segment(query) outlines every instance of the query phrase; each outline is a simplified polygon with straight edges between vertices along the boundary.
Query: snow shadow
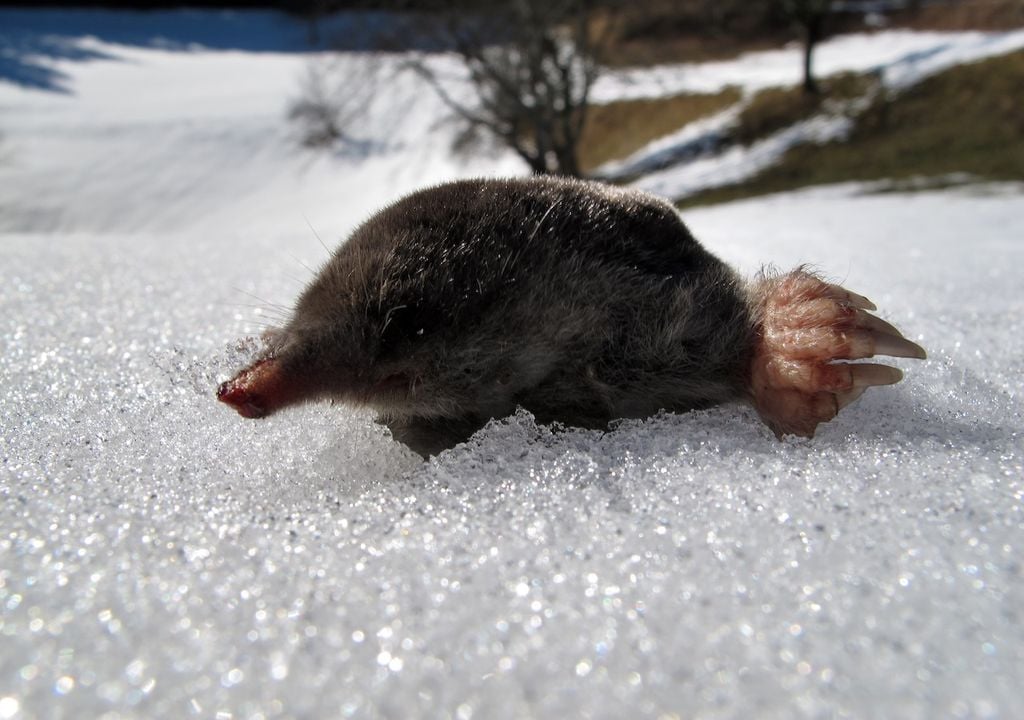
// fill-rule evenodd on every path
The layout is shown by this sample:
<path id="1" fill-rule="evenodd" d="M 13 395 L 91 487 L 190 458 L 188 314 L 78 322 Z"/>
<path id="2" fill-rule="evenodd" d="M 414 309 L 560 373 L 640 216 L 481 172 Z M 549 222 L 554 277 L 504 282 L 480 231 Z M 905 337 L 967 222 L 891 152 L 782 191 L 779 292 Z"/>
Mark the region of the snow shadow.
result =
<path id="1" fill-rule="evenodd" d="M 116 57 L 95 46 L 101 44 L 185 52 L 201 50 L 265 53 L 298 53 L 316 50 L 368 51 L 381 47 L 382 39 L 397 34 L 397 19 L 384 13 L 345 13 L 325 18 L 313 24 L 300 18 L 269 11 L 221 12 L 192 10 L 133 12 L 76 9 L 68 10 L 34 10 L 0 9 L 0 80 L 39 90 L 68 93 L 67 76 L 53 66 L 60 61 L 85 62 Z M 87 37 L 99 43 L 82 43 Z"/>
<path id="2" fill-rule="evenodd" d="M 0 12 L 0 27 L 8 28 L 0 33 L 0 79 L 28 88 L 63 93 L 71 92 L 67 86 L 68 76 L 43 60 L 69 60 L 82 62 L 101 59 L 115 59 L 110 55 L 98 50 L 81 47 L 70 38 L 57 35 L 38 35 L 18 32 L 10 27 L 4 12 Z"/>

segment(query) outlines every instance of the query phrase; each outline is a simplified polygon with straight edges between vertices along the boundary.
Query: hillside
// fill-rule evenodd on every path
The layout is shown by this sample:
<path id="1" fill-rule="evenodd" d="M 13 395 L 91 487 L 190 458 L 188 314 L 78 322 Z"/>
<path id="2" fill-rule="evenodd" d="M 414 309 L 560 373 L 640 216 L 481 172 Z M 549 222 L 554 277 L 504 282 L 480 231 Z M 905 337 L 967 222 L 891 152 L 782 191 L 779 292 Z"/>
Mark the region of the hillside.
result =
<path id="1" fill-rule="evenodd" d="M 631 123 L 654 127 L 676 114 L 675 107 L 701 108 L 684 119 L 689 123 L 595 169 L 597 177 L 628 183 L 689 205 L 831 182 L 935 176 L 937 182 L 954 173 L 960 181 L 1023 180 L 1024 170 L 1017 160 L 1024 141 L 1013 98 L 1020 83 L 1019 51 L 1024 45 L 1024 29 L 994 33 L 925 33 L 898 31 L 846 35 L 827 42 L 817 52 L 816 68 L 826 92 L 819 98 L 806 98 L 799 93 L 799 50 L 795 48 L 750 53 L 728 61 L 624 71 L 605 76 L 596 88 L 595 97 L 608 103 L 597 114 L 603 134 L 596 138 L 598 148 L 621 146 L 623 133 L 632 136 Z"/>
<path id="2" fill-rule="evenodd" d="M 911 190 L 921 188 L 1004 180 L 1024 182 L 1024 121 L 1015 97 L 1018 88 L 1024 87 L 1024 51 L 953 68 L 896 94 L 877 93 L 859 114 L 846 136 L 836 141 L 791 148 L 778 162 L 746 182 L 702 192 L 685 199 L 686 206 L 795 189 L 800 187 L 853 180 L 881 182 L 880 188 Z"/>

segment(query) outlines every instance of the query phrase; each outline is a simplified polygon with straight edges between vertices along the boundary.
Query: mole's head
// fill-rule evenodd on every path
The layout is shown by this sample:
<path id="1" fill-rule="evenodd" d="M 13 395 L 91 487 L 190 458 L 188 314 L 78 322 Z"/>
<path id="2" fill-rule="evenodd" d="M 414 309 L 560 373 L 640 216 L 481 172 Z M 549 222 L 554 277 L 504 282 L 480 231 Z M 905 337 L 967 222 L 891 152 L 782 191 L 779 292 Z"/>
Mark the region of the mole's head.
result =
<path id="1" fill-rule="evenodd" d="M 352 275 L 338 272 L 329 265 L 301 296 L 291 319 L 284 328 L 271 330 L 264 335 L 266 346 L 260 358 L 218 388 L 217 398 L 248 418 L 265 417 L 285 407 L 311 400 L 330 399 L 349 403 L 385 406 L 400 400 L 409 387 L 409 375 L 393 363 L 382 362 L 380 356 L 381 322 L 367 301 L 365 287 L 346 282 Z"/>

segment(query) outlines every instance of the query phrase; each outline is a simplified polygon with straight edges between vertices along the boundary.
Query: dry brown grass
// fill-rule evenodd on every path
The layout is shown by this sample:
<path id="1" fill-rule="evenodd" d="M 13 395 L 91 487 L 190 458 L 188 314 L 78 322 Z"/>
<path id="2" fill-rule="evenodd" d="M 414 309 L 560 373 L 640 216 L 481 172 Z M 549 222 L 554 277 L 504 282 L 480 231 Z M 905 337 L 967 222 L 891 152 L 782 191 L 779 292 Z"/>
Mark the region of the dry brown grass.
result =
<path id="1" fill-rule="evenodd" d="M 807 95 L 801 87 L 769 88 L 758 93 L 741 114 L 731 136 L 739 144 L 748 144 L 790 126 L 819 112 L 826 103 L 849 100 L 861 97 L 871 90 L 874 81 L 865 76 L 852 73 L 844 73 L 829 77 L 819 82 L 822 91 L 820 95 Z"/>
<path id="2" fill-rule="evenodd" d="M 748 182 L 711 191 L 687 199 L 683 204 L 690 205 L 720 202 L 812 185 L 855 180 L 882 180 L 905 181 L 916 178 L 942 179 L 952 174 L 965 174 L 981 180 L 1024 180 L 1024 115 L 1020 111 L 1020 90 L 1024 85 L 1024 51 L 957 67 L 928 79 L 895 98 L 880 97 L 859 119 L 849 140 L 820 146 L 803 145 L 790 151 L 780 163 Z"/>

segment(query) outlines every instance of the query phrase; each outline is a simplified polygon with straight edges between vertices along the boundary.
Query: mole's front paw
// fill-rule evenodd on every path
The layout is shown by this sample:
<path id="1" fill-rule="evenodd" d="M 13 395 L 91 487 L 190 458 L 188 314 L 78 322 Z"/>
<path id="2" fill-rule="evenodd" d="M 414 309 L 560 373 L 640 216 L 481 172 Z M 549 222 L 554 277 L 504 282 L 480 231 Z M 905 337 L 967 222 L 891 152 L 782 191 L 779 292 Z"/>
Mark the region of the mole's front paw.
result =
<path id="1" fill-rule="evenodd" d="M 798 270 L 780 277 L 763 279 L 754 288 L 754 302 L 760 322 L 751 367 L 751 395 L 757 412 L 779 437 L 788 433 L 812 438 L 818 424 L 833 419 L 839 410 L 855 400 L 870 386 L 894 384 L 903 377 L 899 369 L 883 365 L 834 362 L 843 359 L 859 359 L 882 355 L 923 359 L 927 356 L 923 348 L 905 338 L 890 324 L 866 312 L 877 309 L 869 300 L 836 285 L 831 285 L 804 271 Z"/>

